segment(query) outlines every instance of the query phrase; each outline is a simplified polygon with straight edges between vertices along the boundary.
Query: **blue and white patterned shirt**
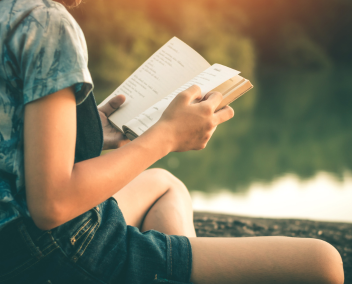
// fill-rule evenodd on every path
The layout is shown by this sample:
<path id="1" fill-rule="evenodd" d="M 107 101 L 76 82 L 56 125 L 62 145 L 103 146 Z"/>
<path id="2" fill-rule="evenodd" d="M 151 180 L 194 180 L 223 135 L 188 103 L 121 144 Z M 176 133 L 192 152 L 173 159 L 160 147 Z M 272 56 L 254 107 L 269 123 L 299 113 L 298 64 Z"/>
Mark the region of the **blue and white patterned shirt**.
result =
<path id="1" fill-rule="evenodd" d="M 87 52 L 86 43 L 82 31 L 74 19 L 62 5 L 56 2 L 48 0 L 0 0 L 0 97 L 0 230 L 11 221 L 21 216 L 29 216 L 26 200 L 24 172 L 23 132 L 24 107 L 28 103 L 67 87 L 74 85 L 77 104 L 77 130 L 76 161 L 98 156 L 101 150 L 102 138 L 101 126 L 92 92 L 93 84 L 87 65 Z M 91 139 L 91 134 L 97 138 Z"/>

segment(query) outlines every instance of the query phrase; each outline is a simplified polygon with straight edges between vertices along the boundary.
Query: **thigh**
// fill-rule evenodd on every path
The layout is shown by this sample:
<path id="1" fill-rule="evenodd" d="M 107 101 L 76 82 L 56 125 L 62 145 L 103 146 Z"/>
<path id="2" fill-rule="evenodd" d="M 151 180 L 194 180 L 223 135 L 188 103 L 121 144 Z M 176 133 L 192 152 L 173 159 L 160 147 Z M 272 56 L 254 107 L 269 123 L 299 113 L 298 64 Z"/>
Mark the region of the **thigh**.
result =
<path id="1" fill-rule="evenodd" d="M 135 226 L 139 228 L 141 225 L 145 216 L 156 201 L 164 194 L 165 194 L 169 187 L 169 179 L 171 174 L 166 171 L 159 169 L 150 169 L 143 172 L 132 181 L 113 196 L 117 201 L 126 221 L 127 225 Z"/>
<path id="2" fill-rule="evenodd" d="M 282 237 L 255 237 L 251 238 L 189 238 L 192 246 L 193 260 L 191 282 L 198 284 L 216 283 L 220 284 L 227 283 L 245 284 L 256 283 L 301 283 L 343 283 L 343 268 L 341 258 L 338 252 L 332 246 L 325 242 L 319 240 Z"/>

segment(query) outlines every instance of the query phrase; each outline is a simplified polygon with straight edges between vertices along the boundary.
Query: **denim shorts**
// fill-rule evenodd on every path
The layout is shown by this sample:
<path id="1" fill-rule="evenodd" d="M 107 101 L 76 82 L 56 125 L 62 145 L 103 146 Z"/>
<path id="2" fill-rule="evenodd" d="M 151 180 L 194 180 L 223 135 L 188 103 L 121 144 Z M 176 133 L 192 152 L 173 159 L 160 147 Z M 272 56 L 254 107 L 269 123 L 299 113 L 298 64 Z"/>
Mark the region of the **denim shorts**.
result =
<path id="1" fill-rule="evenodd" d="M 152 230 L 141 233 L 137 228 L 127 225 L 115 199 L 111 198 L 89 211 L 74 219 L 54 229 L 47 231 L 43 231 L 37 228 L 31 219 L 19 219 L 6 226 L 0 233 L 0 283 L 22 283 L 55 284 L 86 283 L 93 284 L 102 283 L 137 284 L 166 283 L 189 283 L 192 263 L 192 253 L 190 243 L 187 237 L 166 235 L 162 233 Z"/>

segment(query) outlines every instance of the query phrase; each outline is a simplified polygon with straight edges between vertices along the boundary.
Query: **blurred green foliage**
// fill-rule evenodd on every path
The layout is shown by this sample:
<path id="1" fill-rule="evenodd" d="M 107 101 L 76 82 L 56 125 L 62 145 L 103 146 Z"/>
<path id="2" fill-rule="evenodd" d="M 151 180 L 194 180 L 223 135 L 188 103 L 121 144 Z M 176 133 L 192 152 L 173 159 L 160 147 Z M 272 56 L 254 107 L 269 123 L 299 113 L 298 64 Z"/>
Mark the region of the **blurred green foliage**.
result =
<path id="1" fill-rule="evenodd" d="M 165 0 L 101 0 L 87 1 L 79 9 L 70 10 L 81 26 L 86 36 L 90 59 L 89 65 L 95 84 L 95 93 L 98 103 L 107 96 L 152 54 L 171 37 L 177 36 L 195 49 L 211 63 L 220 63 L 242 71 L 243 75 L 251 80 L 256 88 L 233 104 L 236 114 L 234 119 L 219 126 L 206 149 L 198 152 L 172 153 L 154 165 L 166 168 L 182 179 L 190 189 L 212 191 L 224 188 L 232 190 L 243 190 L 254 181 L 268 182 L 286 173 L 294 173 L 303 178 L 311 177 L 320 171 L 328 171 L 341 178 L 345 171 L 352 171 L 352 98 L 352 51 L 352 38 L 350 34 L 352 27 L 352 2 L 348 0 L 325 1 L 317 0 L 297 0 L 293 1 L 271 0 Z"/>
<path id="2" fill-rule="evenodd" d="M 86 37 L 89 53 L 89 67 L 95 82 L 97 101 L 100 101 L 109 94 L 120 84 L 152 54 L 172 37 L 177 36 L 195 49 L 211 63 L 220 63 L 241 70 L 244 75 L 252 78 L 255 65 L 255 55 L 253 43 L 250 38 L 243 35 L 235 25 L 229 25 L 227 19 L 218 12 L 214 14 L 205 1 L 152 1 L 138 0 L 134 1 L 118 0 L 102 0 L 93 2 L 88 1 L 79 8 L 71 11 L 81 26 Z M 240 12 L 232 9 L 231 15 L 240 19 Z"/>
<path id="3" fill-rule="evenodd" d="M 270 182 L 274 179 L 287 173 L 294 173 L 303 179 L 310 178 L 320 171 L 330 172 L 340 179 L 344 173 L 352 170 L 352 117 L 351 113 L 352 99 L 352 69 L 317 72 L 305 72 L 289 71 L 281 72 L 275 70 L 260 72 L 257 82 L 258 96 L 249 124 L 246 119 L 246 128 L 242 132 L 243 122 L 243 113 L 237 113 L 233 120 L 220 125 L 206 148 L 200 152 L 180 153 L 174 153 L 160 161 L 157 165 L 169 169 L 177 176 L 184 180 L 190 189 L 209 191 L 215 191 L 219 189 L 245 190 L 253 181 Z M 233 107 L 237 109 L 236 102 Z"/>

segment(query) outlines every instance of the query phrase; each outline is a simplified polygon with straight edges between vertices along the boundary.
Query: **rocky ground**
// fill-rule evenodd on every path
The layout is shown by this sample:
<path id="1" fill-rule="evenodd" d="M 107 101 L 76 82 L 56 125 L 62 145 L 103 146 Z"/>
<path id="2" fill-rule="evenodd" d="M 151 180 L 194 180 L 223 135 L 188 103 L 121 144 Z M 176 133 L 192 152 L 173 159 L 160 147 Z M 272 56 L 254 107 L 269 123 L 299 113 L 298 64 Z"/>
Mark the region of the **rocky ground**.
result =
<path id="1" fill-rule="evenodd" d="M 352 284 L 352 224 L 346 223 L 320 222 L 304 220 L 284 219 L 275 219 L 253 218 L 237 216 L 208 213 L 196 212 L 194 215 L 194 221 L 197 234 L 200 237 L 241 237 L 264 236 L 280 236 L 303 237 L 318 238 L 326 241 L 333 245 L 340 253 L 343 259 L 345 274 L 345 284 Z"/>

